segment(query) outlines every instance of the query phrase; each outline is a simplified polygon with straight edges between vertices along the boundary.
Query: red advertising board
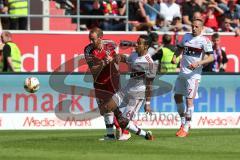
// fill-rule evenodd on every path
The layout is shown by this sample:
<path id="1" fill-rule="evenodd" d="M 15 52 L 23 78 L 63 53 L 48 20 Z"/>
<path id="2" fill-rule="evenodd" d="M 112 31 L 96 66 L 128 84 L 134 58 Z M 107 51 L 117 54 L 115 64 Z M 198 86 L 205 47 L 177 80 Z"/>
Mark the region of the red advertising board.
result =
<path id="1" fill-rule="evenodd" d="M 76 71 L 84 71 L 88 68 L 84 60 L 79 55 L 83 54 L 84 48 L 89 42 L 88 37 L 88 33 L 64 34 L 66 33 L 14 33 L 13 37 L 13 41 L 18 44 L 23 55 L 23 71 L 47 72 L 51 72 L 59 67 L 60 71 L 67 72 Z M 240 47 L 239 43 L 240 41 L 240 37 L 236 37 L 232 35 L 221 35 L 221 44 L 225 49 L 229 59 L 227 70 L 229 72 L 239 72 L 240 51 Z M 111 39 L 118 43 L 122 40 L 129 40 L 136 41 L 137 37 L 140 33 L 133 33 L 119 32 L 117 33 L 105 33 L 104 39 Z M 120 53 L 130 53 L 130 50 L 120 50 Z M 65 65 L 60 65 L 66 62 L 66 61 L 70 61 Z M 160 43 L 161 41 L 161 34 L 160 36 Z M 181 37 L 179 35 L 179 40 Z M 73 58 L 78 57 L 80 58 Z"/>

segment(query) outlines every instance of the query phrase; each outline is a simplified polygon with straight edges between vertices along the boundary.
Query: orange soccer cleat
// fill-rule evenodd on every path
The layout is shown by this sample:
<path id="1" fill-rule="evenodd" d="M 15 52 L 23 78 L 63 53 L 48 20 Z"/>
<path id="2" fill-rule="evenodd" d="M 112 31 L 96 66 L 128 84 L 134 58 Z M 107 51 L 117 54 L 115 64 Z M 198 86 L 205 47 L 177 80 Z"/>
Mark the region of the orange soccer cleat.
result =
<path id="1" fill-rule="evenodd" d="M 176 137 L 177 136 L 183 131 L 184 127 L 184 125 L 182 124 L 179 129 L 176 133 Z"/>
<path id="2" fill-rule="evenodd" d="M 184 130 L 183 130 L 176 136 L 179 137 L 187 137 L 189 134 L 189 132 L 187 132 Z"/>

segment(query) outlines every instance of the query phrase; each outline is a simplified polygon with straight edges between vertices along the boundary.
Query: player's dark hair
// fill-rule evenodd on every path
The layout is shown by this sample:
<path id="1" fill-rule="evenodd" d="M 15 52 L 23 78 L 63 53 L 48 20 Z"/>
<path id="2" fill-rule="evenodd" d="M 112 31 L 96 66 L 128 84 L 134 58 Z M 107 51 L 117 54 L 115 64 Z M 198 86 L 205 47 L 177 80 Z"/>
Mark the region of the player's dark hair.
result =
<path id="1" fill-rule="evenodd" d="M 162 38 L 162 43 L 165 44 L 170 44 L 172 39 L 171 37 L 172 36 L 168 34 L 164 34 Z"/>
<path id="2" fill-rule="evenodd" d="M 155 32 L 151 32 L 147 35 L 149 35 L 153 43 L 154 42 L 158 42 L 159 38 L 158 34 Z"/>
<path id="3" fill-rule="evenodd" d="M 99 38 L 103 37 L 103 31 L 99 28 L 96 27 L 90 30 L 90 35 L 92 33 L 96 33 L 98 37 Z"/>
<path id="4" fill-rule="evenodd" d="M 217 33 L 215 33 L 212 35 L 212 39 L 216 39 L 220 37 L 221 36 Z"/>
<path id="5" fill-rule="evenodd" d="M 139 38 L 144 39 L 144 44 L 148 46 L 148 48 L 151 44 L 151 38 L 147 35 L 140 35 Z"/>

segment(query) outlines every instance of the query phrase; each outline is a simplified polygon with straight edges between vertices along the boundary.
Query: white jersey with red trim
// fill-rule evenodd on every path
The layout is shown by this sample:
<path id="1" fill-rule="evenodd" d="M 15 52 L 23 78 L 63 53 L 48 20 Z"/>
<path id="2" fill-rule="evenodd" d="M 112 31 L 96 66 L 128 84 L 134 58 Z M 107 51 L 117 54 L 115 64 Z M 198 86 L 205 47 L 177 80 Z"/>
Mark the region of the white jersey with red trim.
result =
<path id="1" fill-rule="evenodd" d="M 189 78 L 201 79 L 202 66 L 195 68 L 197 69 L 192 70 L 188 68 L 190 64 L 200 61 L 203 59 L 204 55 L 206 52 L 210 52 L 210 54 L 213 50 L 211 41 L 206 37 L 202 35 L 200 35 L 195 37 L 194 38 L 192 34 L 188 33 L 184 35 L 181 42 L 180 42 L 179 46 L 184 48 L 183 54 L 180 64 L 181 62 L 181 69 L 179 75 L 184 77 Z"/>
<path id="2" fill-rule="evenodd" d="M 129 80 L 127 84 L 122 90 L 121 92 L 125 94 L 127 94 L 133 96 L 137 99 L 141 99 L 145 97 L 146 83 L 146 77 L 149 78 L 154 78 L 156 75 L 157 68 L 152 59 L 150 54 L 148 52 L 146 55 L 140 56 L 135 52 L 134 52 L 128 57 L 127 62 L 129 64 L 130 72 L 131 70 L 131 75 Z"/>

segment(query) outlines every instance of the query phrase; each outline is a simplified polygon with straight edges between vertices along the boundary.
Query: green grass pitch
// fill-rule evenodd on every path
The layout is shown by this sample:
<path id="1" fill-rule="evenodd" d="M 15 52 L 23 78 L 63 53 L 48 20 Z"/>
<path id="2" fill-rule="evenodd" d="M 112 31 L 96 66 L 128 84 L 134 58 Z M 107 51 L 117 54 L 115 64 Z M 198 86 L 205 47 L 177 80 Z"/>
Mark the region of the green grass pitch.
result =
<path id="1" fill-rule="evenodd" d="M 129 141 L 121 142 L 123 141 L 98 141 L 106 131 L 102 130 L 70 130 L 38 131 L 0 131 L 0 159 L 3 160 L 240 160 L 240 129 L 192 129 L 190 137 L 184 138 L 179 138 L 175 137 L 175 130 L 159 129 L 161 130 L 152 130 L 155 137 L 155 141 L 147 141 L 140 137 L 133 135 Z"/>

